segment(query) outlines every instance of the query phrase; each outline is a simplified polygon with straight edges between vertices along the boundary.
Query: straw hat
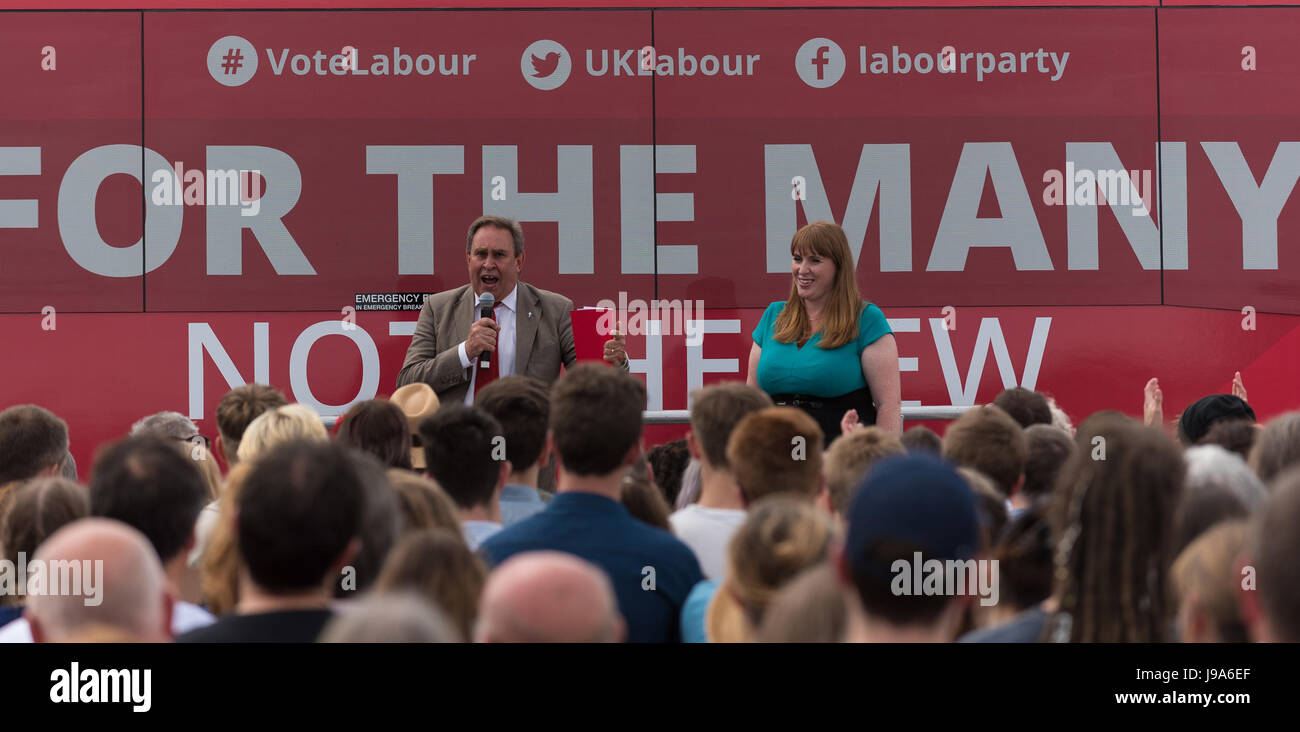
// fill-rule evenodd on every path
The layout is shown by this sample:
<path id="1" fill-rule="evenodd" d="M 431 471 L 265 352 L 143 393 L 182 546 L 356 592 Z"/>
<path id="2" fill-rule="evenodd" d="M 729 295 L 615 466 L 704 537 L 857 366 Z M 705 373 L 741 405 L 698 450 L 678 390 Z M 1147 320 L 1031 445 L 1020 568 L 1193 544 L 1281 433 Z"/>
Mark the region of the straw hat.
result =
<path id="1" fill-rule="evenodd" d="M 422 470 L 426 468 L 424 451 L 421 443 L 418 429 L 421 422 L 438 411 L 440 403 L 435 391 L 427 384 L 422 382 L 409 384 L 400 388 L 390 396 L 389 401 L 398 406 L 407 416 L 412 436 L 411 458 L 412 466 L 416 469 Z"/>

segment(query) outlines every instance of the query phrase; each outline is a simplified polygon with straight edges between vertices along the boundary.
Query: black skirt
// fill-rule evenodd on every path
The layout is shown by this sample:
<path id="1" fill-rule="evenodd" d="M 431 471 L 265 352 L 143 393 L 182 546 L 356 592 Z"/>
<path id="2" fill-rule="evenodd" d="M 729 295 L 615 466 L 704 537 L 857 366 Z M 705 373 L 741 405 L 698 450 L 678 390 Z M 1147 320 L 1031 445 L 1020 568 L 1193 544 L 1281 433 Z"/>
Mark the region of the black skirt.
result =
<path id="1" fill-rule="evenodd" d="M 809 414 L 821 427 L 824 439 L 823 449 L 841 434 L 840 423 L 846 411 L 857 409 L 859 423 L 865 426 L 875 425 L 877 413 L 869 391 L 866 387 L 835 397 L 828 397 L 798 394 L 775 394 L 770 396 L 776 405 L 797 407 Z"/>

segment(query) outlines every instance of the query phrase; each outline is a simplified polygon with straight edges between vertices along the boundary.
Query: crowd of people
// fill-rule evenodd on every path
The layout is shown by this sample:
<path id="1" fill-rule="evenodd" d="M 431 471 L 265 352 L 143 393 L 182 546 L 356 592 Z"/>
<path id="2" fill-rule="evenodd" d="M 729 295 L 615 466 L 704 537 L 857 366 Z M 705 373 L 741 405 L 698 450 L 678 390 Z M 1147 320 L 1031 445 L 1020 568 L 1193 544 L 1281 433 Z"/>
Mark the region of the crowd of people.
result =
<path id="1" fill-rule="evenodd" d="M 1300 412 L 1258 425 L 1238 375 L 1231 394 L 1207 395 L 1166 425 L 1159 383 L 1147 384 L 1142 420 L 1102 410 L 1077 425 L 1043 393 L 1012 387 L 945 426 L 942 436 L 920 425 L 901 434 L 846 417 L 836 434 L 825 434 L 819 420 L 742 382 L 716 384 L 694 392 L 685 440 L 647 448 L 643 436 L 644 386 L 622 369 L 579 363 L 550 386 L 530 376 L 504 376 L 481 388 L 471 406 L 442 401 L 421 382 L 353 406 L 330 431 L 316 413 L 263 384 L 234 388 L 219 402 L 212 444 L 183 414 L 165 412 L 144 417 L 119 441 L 101 447 L 83 483 L 71 459 L 67 424 L 41 406 L 17 405 L 0 414 L 0 642 L 120 641 L 125 642 L 839 642 L 844 641 L 1045 642 L 1300 641 L 1300 430 Z"/>

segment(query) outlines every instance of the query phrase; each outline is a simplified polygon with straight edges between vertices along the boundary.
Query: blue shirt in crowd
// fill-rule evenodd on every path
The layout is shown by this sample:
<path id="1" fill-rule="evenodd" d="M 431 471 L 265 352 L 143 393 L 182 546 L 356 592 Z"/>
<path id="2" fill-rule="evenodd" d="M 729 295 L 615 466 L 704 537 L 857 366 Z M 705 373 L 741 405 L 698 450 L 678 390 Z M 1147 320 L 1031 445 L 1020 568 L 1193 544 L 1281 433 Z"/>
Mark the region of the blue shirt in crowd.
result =
<path id="1" fill-rule="evenodd" d="M 538 490 L 529 486 L 520 484 L 506 483 L 500 494 L 500 513 L 503 526 L 510 526 L 544 510 L 547 505 L 541 498 Z"/>
<path id="2" fill-rule="evenodd" d="M 516 554 L 530 551 L 549 550 L 570 553 L 588 561 L 605 571 L 611 582 L 628 629 L 628 642 L 675 642 L 679 640 L 679 616 L 688 593 L 703 577 L 698 562 L 690 548 L 669 533 L 643 523 L 632 517 L 620 503 L 604 496 L 587 493 L 561 493 L 554 498 L 544 511 L 504 529 L 484 542 L 479 550 L 494 564 L 499 564 Z"/>
<path id="3" fill-rule="evenodd" d="M 696 585 L 689 594 L 683 608 L 681 617 L 682 641 L 686 643 L 709 643 L 707 632 L 707 611 L 720 586 L 720 581 L 715 579 L 703 581 Z"/>

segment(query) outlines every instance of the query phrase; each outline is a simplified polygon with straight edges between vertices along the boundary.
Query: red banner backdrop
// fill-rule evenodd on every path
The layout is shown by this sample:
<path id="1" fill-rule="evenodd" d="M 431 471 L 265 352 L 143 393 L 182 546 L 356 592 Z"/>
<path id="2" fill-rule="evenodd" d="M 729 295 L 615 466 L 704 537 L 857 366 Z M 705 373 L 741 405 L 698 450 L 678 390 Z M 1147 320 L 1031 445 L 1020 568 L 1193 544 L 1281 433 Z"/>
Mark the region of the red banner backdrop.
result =
<path id="1" fill-rule="evenodd" d="M 1153 169 L 1156 159 L 1154 15 L 1142 10 L 950 11 L 865 12 L 656 12 L 656 43 L 670 58 L 678 49 L 715 48 L 719 54 L 762 54 L 753 76 L 670 76 L 656 82 L 656 144 L 694 146 L 696 215 L 691 224 L 663 224 L 660 237 L 700 240 L 698 276 L 729 280 L 709 287 L 713 303 L 755 307 L 787 292 L 790 236 L 806 220 L 829 219 L 841 222 L 858 254 L 858 282 L 875 301 L 887 305 L 1159 304 L 1159 242 L 1153 218 L 1107 207 L 1072 207 L 1044 197 L 1047 172 L 1081 168 Z M 660 271 L 660 296 L 686 297 L 699 288 L 697 275 L 669 276 Z M 1134 256 L 1120 222 L 1145 239 L 1145 262 Z M 1094 217 L 1068 226 L 1083 209 Z"/>
<path id="2" fill-rule="evenodd" d="M 140 15 L 136 14 L 42 13 L 7 13 L 0 17 L 0 112 L 0 311 L 38 312 L 46 306 L 72 311 L 141 311 L 143 304 L 141 279 L 143 210 L 138 177 L 140 173 L 141 97 Z M 85 258 L 105 247 L 114 247 L 119 257 L 136 263 L 136 277 L 97 275 L 79 264 L 73 256 Z M 124 172 L 92 181 L 87 172 L 101 163 L 113 169 L 109 159 L 124 163 L 135 160 Z"/>
<path id="3" fill-rule="evenodd" d="M 1300 172 L 1300 142 L 1295 142 L 1300 115 L 1300 98 L 1280 90 L 1293 87 L 1300 70 L 1300 60 L 1293 52 L 1300 16 L 1294 9 L 1184 9 L 1161 12 L 1160 29 L 1162 137 L 1186 143 L 1188 253 L 1182 262 L 1165 262 L 1165 303 L 1292 313 L 1300 312 L 1300 251 L 1288 244 L 1300 236 L 1300 210 L 1288 203 Z"/>

